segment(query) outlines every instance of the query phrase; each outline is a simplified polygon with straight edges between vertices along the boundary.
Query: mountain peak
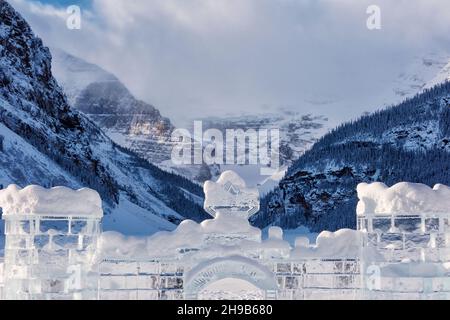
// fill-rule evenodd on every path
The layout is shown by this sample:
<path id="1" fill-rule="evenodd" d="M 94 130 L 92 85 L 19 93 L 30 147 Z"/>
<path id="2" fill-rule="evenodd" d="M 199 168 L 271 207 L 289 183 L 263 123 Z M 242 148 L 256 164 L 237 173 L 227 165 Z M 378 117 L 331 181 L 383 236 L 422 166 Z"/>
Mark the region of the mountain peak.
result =
<path id="1" fill-rule="evenodd" d="M 97 65 L 83 60 L 76 57 L 59 48 L 52 47 L 50 48 L 52 55 L 52 70 L 59 83 L 64 89 L 70 104 L 74 105 L 77 97 L 81 94 L 82 91 L 92 83 L 119 83 L 118 78 Z"/>
<path id="2" fill-rule="evenodd" d="M 6 1 L 0 0 L 0 141 L 0 187 L 11 184 L 16 184 L 23 187 L 29 184 L 36 184 L 48 187 L 57 185 L 75 188 L 88 187 L 97 191 L 104 201 L 105 211 L 109 213 L 105 218 L 105 228 L 127 232 L 150 230 L 149 233 L 161 228 L 170 229 L 176 223 L 187 217 L 199 220 L 207 215 L 194 199 L 203 195 L 200 187 L 183 178 L 160 170 L 132 152 L 118 146 L 92 121 L 70 106 L 62 89 L 52 75 L 51 64 L 52 58 L 49 50 L 33 32 L 25 20 Z"/>
<path id="3" fill-rule="evenodd" d="M 54 56 L 52 66 L 55 76 L 62 85 L 69 99 L 71 106 L 86 115 L 101 128 L 113 141 L 121 146 L 132 150 L 142 157 L 155 164 L 159 164 L 170 159 L 171 151 L 170 137 L 174 127 L 168 118 L 163 117 L 158 109 L 151 105 L 134 97 L 128 89 L 117 77 L 100 67 L 75 56 L 71 55 L 60 49 L 51 49 Z"/>

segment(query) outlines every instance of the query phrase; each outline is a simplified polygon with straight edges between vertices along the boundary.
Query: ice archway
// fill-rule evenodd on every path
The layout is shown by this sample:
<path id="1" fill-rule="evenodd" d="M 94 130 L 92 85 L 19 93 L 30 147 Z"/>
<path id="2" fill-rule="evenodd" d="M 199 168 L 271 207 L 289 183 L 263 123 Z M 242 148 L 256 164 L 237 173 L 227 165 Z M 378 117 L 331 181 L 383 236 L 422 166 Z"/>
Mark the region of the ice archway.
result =
<path id="1" fill-rule="evenodd" d="M 217 281 L 229 278 L 233 278 L 243 280 L 248 282 L 266 292 L 266 298 L 276 298 L 276 293 L 278 286 L 274 275 L 271 270 L 252 259 L 240 256 L 232 256 L 230 257 L 218 258 L 203 262 L 189 271 L 185 277 L 186 281 L 184 289 L 185 299 L 197 299 L 199 293 L 209 285 Z"/>

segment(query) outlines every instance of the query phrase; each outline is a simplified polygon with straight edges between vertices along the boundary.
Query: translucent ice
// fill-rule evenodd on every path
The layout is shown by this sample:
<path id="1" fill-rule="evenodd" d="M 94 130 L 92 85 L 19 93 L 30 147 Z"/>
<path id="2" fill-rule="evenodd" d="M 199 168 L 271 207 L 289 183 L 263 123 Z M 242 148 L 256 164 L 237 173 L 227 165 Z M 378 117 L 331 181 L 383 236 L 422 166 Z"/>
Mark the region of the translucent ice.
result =
<path id="1" fill-rule="evenodd" d="M 429 213 L 442 213 L 446 214 L 450 212 L 450 188 L 444 185 L 439 184 L 435 185 L 433 189 L 423 184 L 401 182 L 389 188 L 383 183 L 376 182 L 371 184 L 362 183 L 358 185 L 357 189 L 359 200 L 357 207 L 357 215 L 374 214 L 394 214 L 411 215 Z"/>
<path id="2" fill-rule="evenodd" d="M 204 205 L 205 210 L 214 217 L 219 212 L 247 218 L 259 211 L 259 191 L 255 188 L 247 188 L 245 182 L 234 171 L 225 171 L 220 177 L 217 182 L 207 181 L 204 185 L 205 200 Z"/>
<path id="3" fill-rule="evenodd" d="M 7 189 L 0 190 L 0 206 L 3 210 L 5 216 L 10 215 L 35 215 L 58 216 L 84 216 L 103 217 L 102 202 L 98 193 L 91 189 L 86 189 L 74 190 L 64 187 L 57 187 L 48 189 L 38 186 L 29 186 L 22 189 L 16 185 L 10 185 Z"/>
<path id="4" fill-rule="evenodd" d="M 342 229 L 335 232 L 331 232 L 325 231 L 320 233 L 316 241 L 316 245 L 311 246 L 305 241 L 298 241 L 297 245 L 290 257 L 301 258 L 346 258 L 354 259 L 359 256 L 361 240 L 361 233 L 362 232 L 348 229 Z"/>

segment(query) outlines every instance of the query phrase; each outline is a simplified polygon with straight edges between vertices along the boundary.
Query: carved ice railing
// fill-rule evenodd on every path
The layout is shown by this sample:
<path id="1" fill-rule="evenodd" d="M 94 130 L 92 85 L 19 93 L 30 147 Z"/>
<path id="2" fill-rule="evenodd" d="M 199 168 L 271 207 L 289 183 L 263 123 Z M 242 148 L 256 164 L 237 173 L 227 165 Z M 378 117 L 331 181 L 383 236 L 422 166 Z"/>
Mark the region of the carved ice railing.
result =
<path id="1" fill-rule="evenodd" d="M 362 257 L 362 266 L 365 286 L 363 296 L 367 299 L 450 299 L 450 269 L 446 266 L 450 265 L 450 214 L 423 213 L 425 214 L 393 214 L 359 215 L 358 220 L 358 229 L 363 230 Z"/>

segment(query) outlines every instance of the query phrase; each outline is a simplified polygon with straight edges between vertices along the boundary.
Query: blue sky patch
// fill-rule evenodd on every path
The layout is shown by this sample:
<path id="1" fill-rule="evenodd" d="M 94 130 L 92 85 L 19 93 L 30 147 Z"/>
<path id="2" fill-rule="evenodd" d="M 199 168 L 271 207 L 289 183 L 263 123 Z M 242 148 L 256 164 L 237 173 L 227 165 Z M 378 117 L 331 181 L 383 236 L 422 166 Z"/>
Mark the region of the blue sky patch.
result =
<path id="1" fill-rule="evenodd" d="M 86 8 L 91 6 L 91 4 L 92 0 L 39 0 L 39 2 L 47 4 L 51 4 L 60 7 L 66 7 L 72 5 L 77 5 L 83 8 Z"/>

